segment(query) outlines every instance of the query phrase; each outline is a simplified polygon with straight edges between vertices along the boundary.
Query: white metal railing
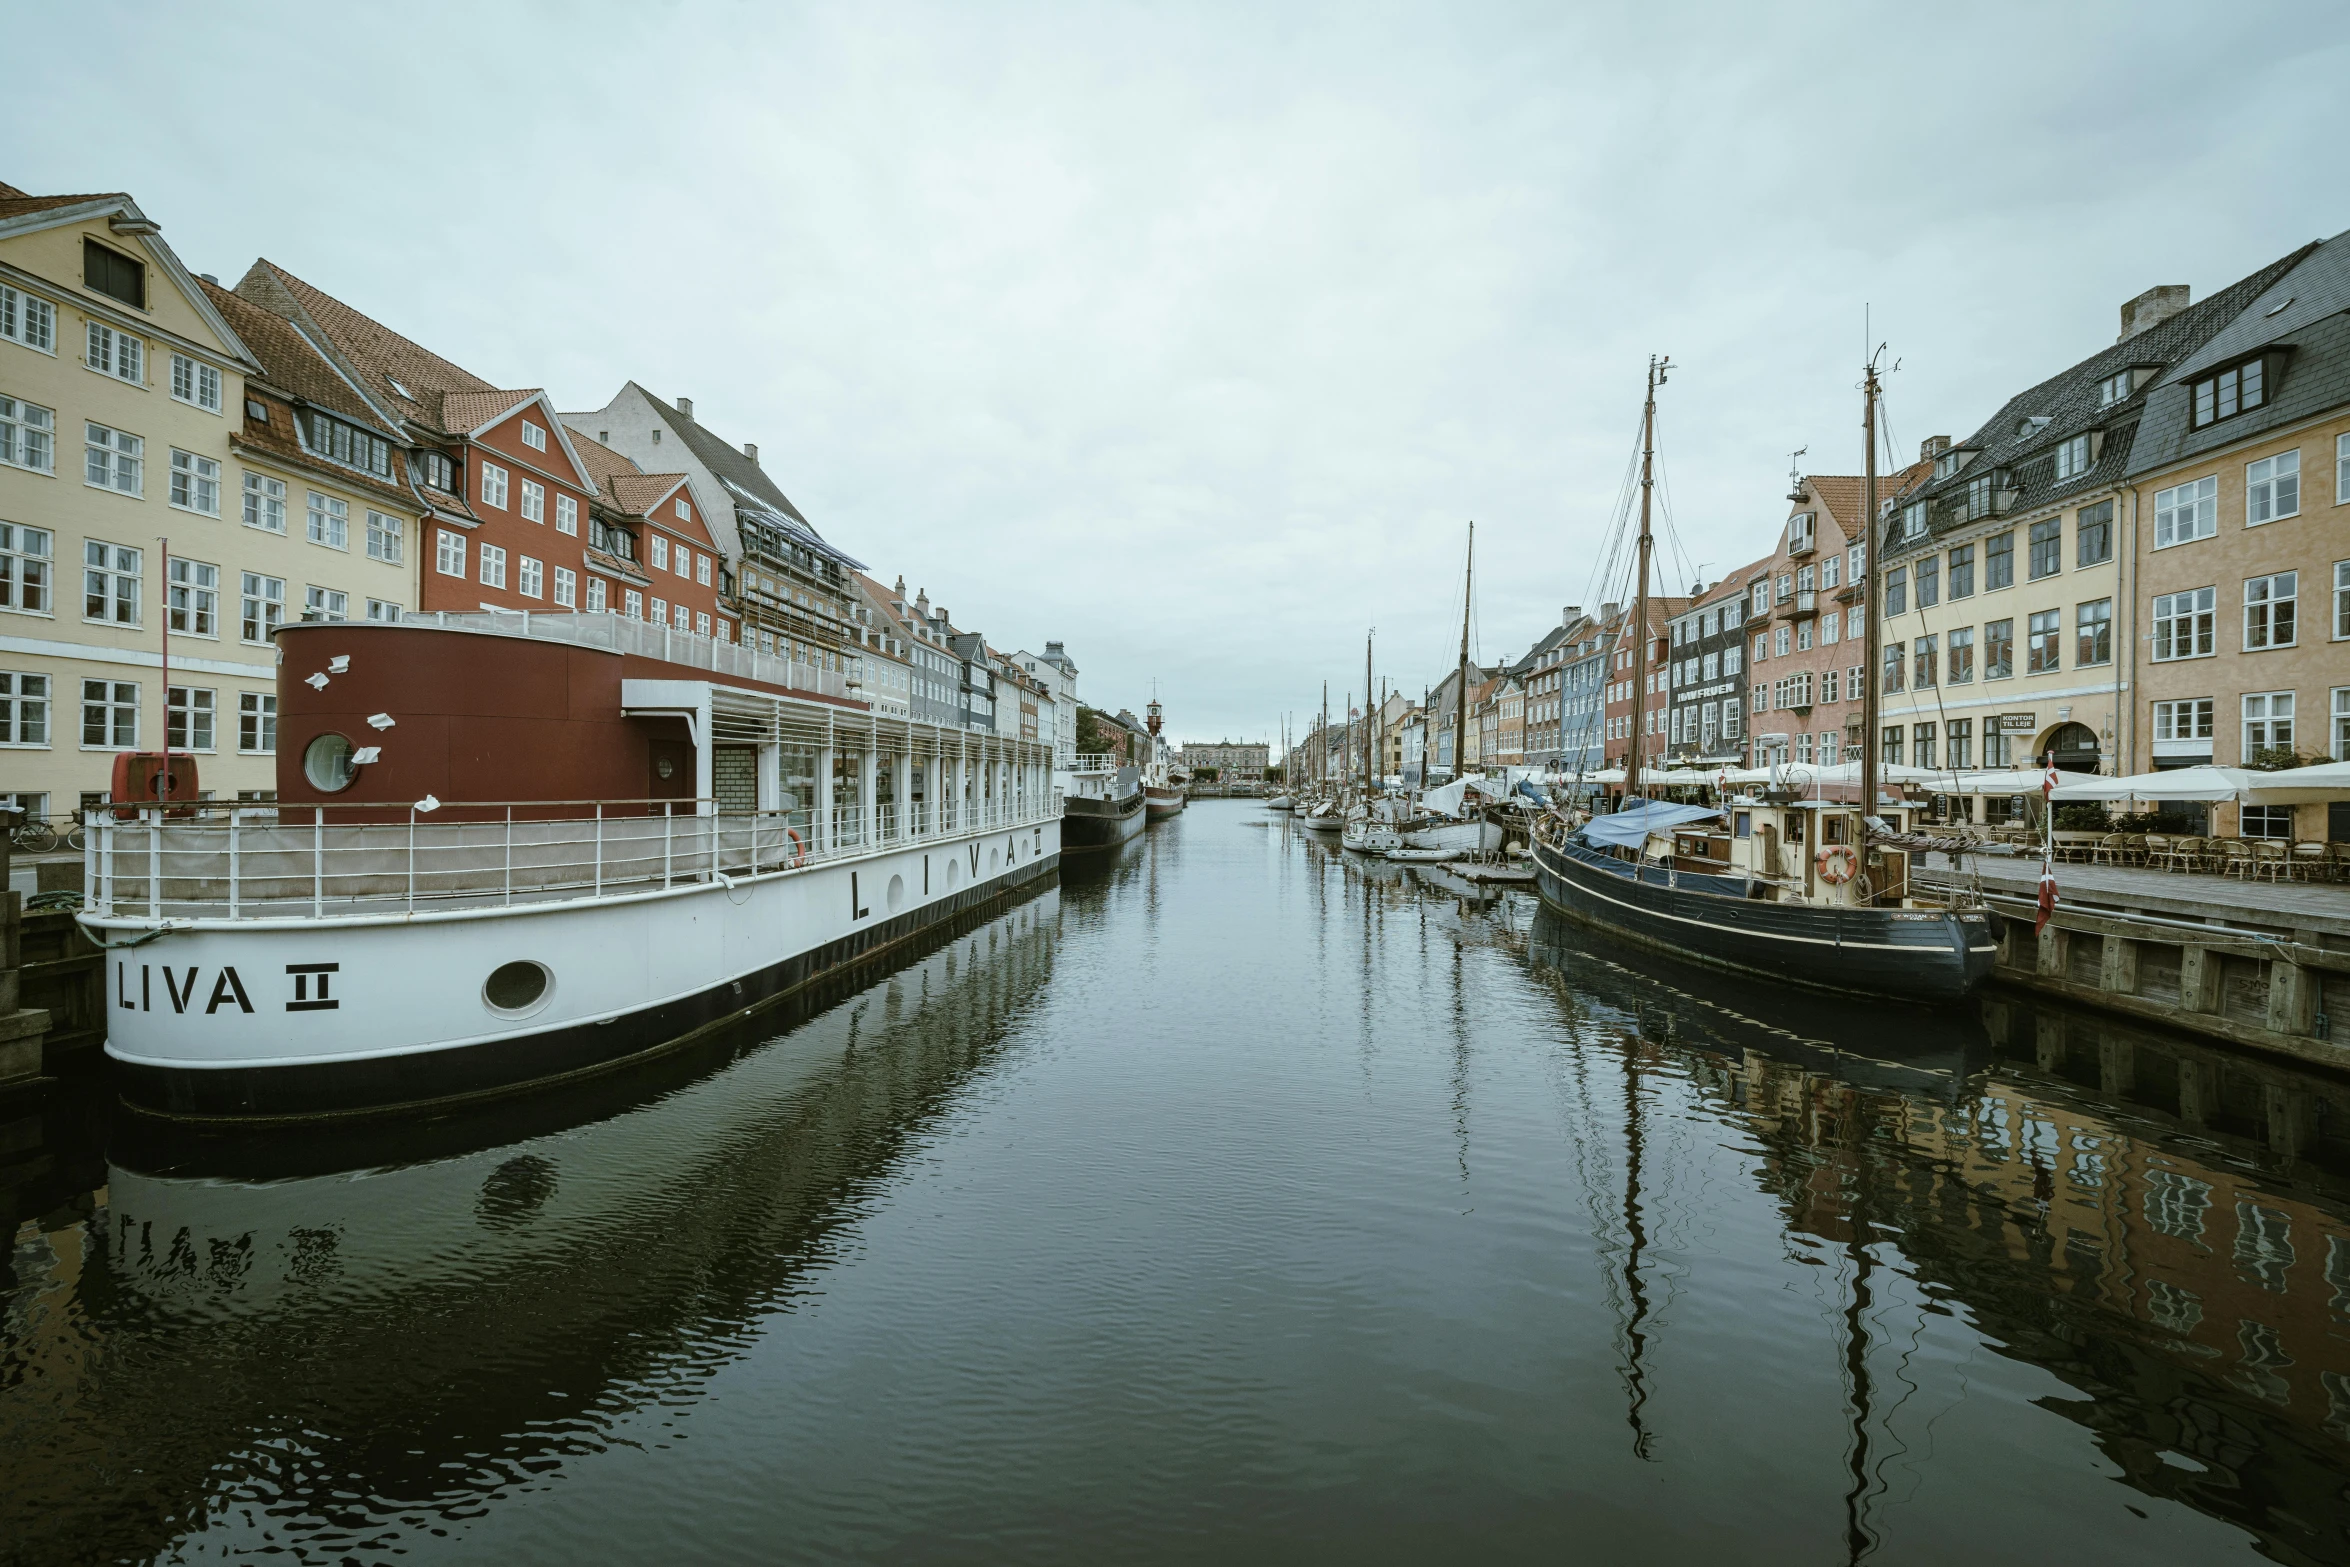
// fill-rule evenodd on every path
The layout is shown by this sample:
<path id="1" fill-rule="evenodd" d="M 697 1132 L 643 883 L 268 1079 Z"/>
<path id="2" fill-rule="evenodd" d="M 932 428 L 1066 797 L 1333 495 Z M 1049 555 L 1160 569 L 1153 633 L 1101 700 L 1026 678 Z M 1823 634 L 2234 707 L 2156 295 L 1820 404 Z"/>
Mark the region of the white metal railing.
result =
<path id="1" fill-rule="evenodd" d="M 389 806 L 333 806 L 235 810 L 224 820 L 168 818 L 158 806 L 127 822 L 105 813 L 90 825 L 85 851 L 85 907 L 100 916 L 138 920 L 294 918 L 496 906 L 629 895 L 672 887 L 786 874 L 946 838 L 1041 825 L 1059 818 L 1062 796 L 1049 790 L 1031 805 L 1004 800 L 916 802 L 904 819 L 886 803 L 867 816 L 856 806 L 713 815 L 695 800 L 459 802 L 385 821 Z"/>
<path id="2" fill-rule="evenodd" d="M 606 649 L 843 699 L 850 698 L 849 676 L 846 672 L 822 669 L 812 663 L 764 654 L 749 646 L 612 613 L 504 611 L 466 612 L 409 612 L 403 615 L 400 623 L 527 637 Z"/>

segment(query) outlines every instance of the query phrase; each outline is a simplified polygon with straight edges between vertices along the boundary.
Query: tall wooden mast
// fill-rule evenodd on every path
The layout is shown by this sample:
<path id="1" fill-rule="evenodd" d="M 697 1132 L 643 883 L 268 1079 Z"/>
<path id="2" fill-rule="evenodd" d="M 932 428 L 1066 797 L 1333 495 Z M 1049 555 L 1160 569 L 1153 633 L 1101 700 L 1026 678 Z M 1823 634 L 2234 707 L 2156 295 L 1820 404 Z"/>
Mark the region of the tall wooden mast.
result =
<path id="1" fill-rule="evenodd" d="M 1646 399 L 1644 404 L 1638 552 L 1638 577 L 1634 627 L 1634 654 L 1632 674 L 1633 705 L 1626 776 L 1626 794 L 1643 798 L 1644 731 L 1648 710 L 1646 685 L 1649 635 L 1649 582 L 1653 539 L 1651 530 L 1655 394 L 1670 368 L 1669 356 L 1652 356 L 1648 369 Z"/>
<path id="2" fill-rule="evenodd" d="M 1878 808 L 1880 666 L 1882 629 L 1875 580 L 1878 574 L 1876 547 L 1881 531 L 1878 525 L 1878 495 L 1875 414 L 1880 388 L 1873 355 L 1864 372 L 1864 503 L 1860 521 L 1863 540 L 1861 570 L 1865 574 L 1849 586 L 1861 587 L 1866 629 L 1864 648 L 1862 726 L 1860 753 L 1860 801 L 1863 818 L 1874 815 Z"/>
<path id="3" fill-rule="evenodd" d="M 1366 684 L 1362 744 L 1363 784 L 1366 807 L 1373 790 L 1374 770 L 1372 756 L 1372 650 L 1373 634 L 1366 633 Z"/>
<path id="4" fill-rule="evenodd" d="M 1474 557 L 1474 523 L 1472 519 L 1468 524 L 1467 562 L 1464 579 L 1464 607 L 1456 692 L 1456 742 L 1452 777 L 1456 780 L 1466 775 L 1465 740 L 1469 695 L 1468 682 L 1470 631 Z"/>

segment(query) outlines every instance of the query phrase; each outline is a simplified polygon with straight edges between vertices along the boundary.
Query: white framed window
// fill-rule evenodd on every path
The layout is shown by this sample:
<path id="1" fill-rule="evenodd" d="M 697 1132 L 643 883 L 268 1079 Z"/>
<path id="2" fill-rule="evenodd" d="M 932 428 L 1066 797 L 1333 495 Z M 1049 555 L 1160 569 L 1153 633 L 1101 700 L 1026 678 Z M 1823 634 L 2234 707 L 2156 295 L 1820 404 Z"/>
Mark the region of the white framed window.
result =
<path id="1" fill-rule="evenodd" d="M 397 624 L 403 612 L 401 604 L 369 597 L 366 601 L 365 618 L 369 622 Z"/>
<path id="2" fill-rule="evenodd" d="M 366 552 L 370 559 L 392 564 L 401 564 L 404 558 L 404 525 L 402 519 L 369 509 L 366 514 Z"/>
<path id="3" fill-rule="evenodd" d="M 544 577 L 544 565 L 539 559 L 525 555 L 517 559 L 517 590 L 522 596 L 536 598 L 543 597 Z"/>
<path id="4" fill-rule="evenodd" d="M 2336 447 L 2336 505 L 2350 504 L 2350 432 L 2337 436 Z"/>
<path id="5" fill-rule="evenodd" d="M 2297 642 L 2297 572 L 2286 572 L 2247 579 L 2244 584 L 2243 646 L 2245 651 L 2261 650 L 2292 646 Z"/>
<path id="6" fill-rule="evenodd" d="M 696 633 L 706 637 L 711 634 L 712 623 L 710 614 L 696 611 Z"/>
<path id="7" fill-rule="evenodd" d="M 348 594 L 343 591 L 314 585 L 306 586 L 305 601 L 305 618 L 329 621 L 347 621 Z"/>
<path id="8" fill-rule="evenodd" d="M 218 368 L 175 352 L 172 356 L 172 396 L 177 400 L 214 413 L 220 412 L 222 407 L 222 377 Z"/>
<path id="9" fill-rule="evenodd" d="M 696 581 L 701 585 L 708 586 L 712 584 L 713 574 L 713 565 L 712 558 L 706 555 L 698 555 L 696 562 Z"/>
<path id="10" fill-rule="evenodd" d="M 576 536 L 578 532 L 578 504 L 575 498 L 558 493 L 556 500 L 556 528 L 559 533 Z"/>
<path id="11" fill-rule="evenodd" d="M 2112 661 L 2112 600 L 2108 598 L 2079 604 L 2076 608 L 2076 667 L 2105 665 Z"/>
<path id="12" fill-rule="evenodd" d="M 650 621 L 657 624 L 666 623 L 668 616 L 668 602 L 660 597 L 653 597 L 650 601 Z M 631 599 L 636 596 L 632 592 Z"/>
<path id="13" fill-rule="evenodd" d="M 436 569 L 440 574 L 462 579 L 467 575 L 466 560 L 466 541 L 463 534 L 444 528 L 436 530 Z"/>
<path id="14" fill-rule="evenodd" d="M 588 582 L 586 608 L 590 613 L 605 613 L 607 606 L 607 585 L 601 578 L 591 577 Z"/>
<path id="15" fill-rule="evenodd" d="M 664 570 L 668 568 L 668 542 L 664 536 L 648 530 L 649 536 L 648 544 L 650 565 L 653 569 Z"/>
<path id="16" fill-rule="evenodd" d="M 553 602 L 561 607 L 577 608 L 577 574 L 569 568 L 558 566 L 553 569 Z"/>
<path id="17" fill-rule="evenodd" d="M 478 547 L 479 569 L 479 581 L 484 586 L 502 588 L 507 587 L 506 549 L 485 543 Z"/>
<path id="18" fill-rule="evenodd" d="M 2338 640 L 2350 639 L 2350 561 L 2336 562 L 2333 568 L 2333 639 Z"/>
<path id="19" fill-rule="evenodd" d="M 509 475 L 507 470 L 496 464 L 485 462 L 481 465 L 480 499 L 482 504 L 504 509 L 508 506 Z"/>
<path id="20" fill-rule="evenodd" d="M 21 291 L 14 286 L 0 284 L 0 338 L 55 355 L 55 305 L 47 299 Z"/>
<path id="21" fill-rule="evenodd" d="M 2072 479 L 2088 471 L 2090 467 L 2091 436 L 2084 433 L 2059 442 L 2055 455 L 2055 477 L 2059 482 Z"/>
<path id="22" fill-rule="evenodd" d="M 2330 755 L 2336 761 L 2350 761 L 2350 686 L 2332 688 L 2331 695 L 2331 740 Z"/>
<path id="23" fill-rule="evenodd" d="M 637 590 L 629 589 L 624 592 L 623 613 L 627 618 L 638 619 L 643 618 L 644 604 L 643 595 Z"/>
<path id="24" fill-rule="evenodd" d="M 142 339 L 116 330 L 97 321 L 88 321 L 85 364 L 91 369 L 129 383 L 143 385 L 144 344 Z"/>
<path id="25" fill-rule="evenodd" d="M 136 548 L 113 545 L 96 540 L 85 540 L 84 620 L 116 624 L 136 625 L 140 623 L 142 551 Z"/>
<path id="26" fill-rule="evenodd" d="M 119 750 L 134 749 L 138 746 L 139 688 L 137 682 L 87 678 L 81 681 L 82 730 L 80 743 L 84 749 Z"/>
<path id="27" fill-rule="evenodd" d="M 53 410 L 0 393 L 0 464 L 46 473 L 54 473 L 55 414 Z"/>
<path id="28" fill-rule="evenodd" d="M 45 615 L 52 613 L 53 535 L 47 530 L 0 522 L 0 609 Z"/>
<path id="29" fill-rule="evenodd" d="M 337 549 L 348 549 L 348 503 L 342 499 L 310 490 L 307 505 L 307 538 L 314 544 Z"/>
<path id="30" fill-rule="evenodd" d="M 167 689 L 166 748 L 203 752 L 215 751 L 216 692 L 211 689 L 175 685 Z"/>
<path id="31" fill-rule="evenodd" d="M 2250 463 L 2246 469 L 2246 526 L 2255 526 L 2299 514 L 2300 452 L 2295 450 Z"/>
<path id="32" fill-rule="evenodd" d="M 690 581 L 694 574 L 694 553 L 680 542 L 675 548 L 673 559 L 674 569 L 677 575 Z"/>
<path id="33" fill-rule="evenodd" d="M 545 516 L 545 485 L 526 479 L 520 482 L 520 514 L 524 520 L 543 523 Z"/>
<path id="34" fill-rule="evenodd" d="M 1775 628 L 1773 633 L 1772 648 L 1774 656 L 1786 656 L 1790 651 L 1791 628 L 1783 624 Z"/>
<path id="35" fill-rule="evenodd" d="M 2295 692 L 2246 693 L 2242 698 L 2243 731 L 2242 762 L 2250 765 L 2264 750 L 2291 750 L 2294 744 L 2294 722 Z"/>
<path id="36" fill-rule="evenodd" d="M 2213 536 L 2216 532 L 2217 477 L 2209 476 L 2157 491 L 2155 499 L 2156 512 L 2154 547 L 2158 549 Z"/>
<path id="37" fill-rule="evenodd" d="M 239 731 L 238 748 L 241 753 L 252 755 L 273 754 L 276 748 L 277 698 L 274 693 L 244 692 L 239 695 Z"/>
<path id="38" fill-rule="evenodd" d="M 2153 660 L 2160 661 L 2209 656 L 2215 653 L 2215 587 L 2203 587 L 2154 597 L 2152 606 Z"/>
<path id="39" fill-rule="evenodd" d="M 127 495 L 137 496 L 143 494 L 143 438 L 86 420 L 85 425 L 85 483 L 89 486 L 108 489 Z"/>
<path id="40" fill-rule="evenodd" d="M 732 642 L 734 634 L 734 626 L 722 618 L 716 622 L 716 639 L 722 642 Z M 910 685 L 910 676 L 899 680 L 902 689 Z"/>
<path id="41" fill-rule="evenodd" d="M 282 535 L 286 529 L 286 508 L 287 486 L 282 480 L 248 471 L 243 479 L 243 520 L 246 525 Z"/>
<path id="42" fill-rule="evenodd" d="M 685 498 L 681 497 L 675 501 L 675 511 L 678 518 L 690 522 L 693 514 L 689 503 Z"/>
<path id="43" fill-rule="evenodd" d="M 539 425 L 526 419 L 520 422 L 521 438 L 525 446 L 533 450 L 544 452 L 547 447 L 546 430 Z"/>
<path id="44" fill-rule="evenodd" d="M 167 617 L 170 630 L 176 633 L 209 638 L 218 636 L 219 570 L 218 566 L 172 555 L 167 562 Z"/>
<path id="45" fill-rule="evenodd" d="M 173 448 L 170 454 L 169 502 L 173 507 L 209 516 L 219 516 L 219 486 L 220 464 L 211 458 Z"/>
<path id="46" fill-rule="evenodd" d="M 0 745 L 47 747 L 50 733 L 50 677 L 42 674 L 0 671 Z"/>
<path id="47" fill-rule="evenodd" d="M 2153 704 L 2153 738 L 2158 748 L 2167 745 L 2190 751 L 2196 749 L 2195 742 L 2202 742 L 2205 748 L 2215 735 L 2215 701 L 2209 697 L 2158 701 Z"/>
<path id="48" fill-rule="evenodd" d="M 247 643 L 266 644 L 271 633 L 283 623 L 285 604 L 284 580 L 251 572 L 243 572 L 241 589 L 241 637 Z"/>

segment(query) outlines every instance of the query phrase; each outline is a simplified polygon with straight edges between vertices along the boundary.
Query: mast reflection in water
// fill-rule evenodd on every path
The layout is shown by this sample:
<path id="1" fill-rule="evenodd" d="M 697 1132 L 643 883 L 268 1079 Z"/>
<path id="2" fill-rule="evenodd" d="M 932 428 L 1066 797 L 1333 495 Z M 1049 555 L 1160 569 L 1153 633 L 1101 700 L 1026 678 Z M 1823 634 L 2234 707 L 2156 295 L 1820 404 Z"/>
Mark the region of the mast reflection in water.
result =
<path id="1" fill-rule="evenodd" d="M 0 1558 L 191 1560 L 280 1547 L 296 1559 L 1215 1560 L 2067 1561 L 2349 1561 L 2350 1277 L 2341 1083 L 1994 997 L 1953 1013 L 1868 1008 L 1677 969 L 1434 871 L 1358 863 L 1246 802 L 1205 801 L 1040 896 L 643 1075 L 322 1144 L 147 1145 L 112 1126 L 112 1165 L 96 1160 L 70 1097 L 52 1113 L 44 1148 L 7 1166 L 19 1216 L 0 1358 Z"/>

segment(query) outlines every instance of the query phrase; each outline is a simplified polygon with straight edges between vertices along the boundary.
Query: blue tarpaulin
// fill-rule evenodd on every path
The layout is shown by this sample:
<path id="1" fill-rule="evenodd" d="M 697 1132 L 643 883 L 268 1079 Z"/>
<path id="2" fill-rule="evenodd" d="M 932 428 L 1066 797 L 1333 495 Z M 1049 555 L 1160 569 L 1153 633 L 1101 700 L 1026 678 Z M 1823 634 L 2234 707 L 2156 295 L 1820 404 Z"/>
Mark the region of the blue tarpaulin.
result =
<path id="1" fill-rule="evenodd" d="M 1650 835 L 1692 822 L 1719 819 L 1721 812 L 1715 808 L 1634 801 L 1616 813 L 1595 817 L 1581 829 L 1585 839 L 1596 846 L 1640 848 Z"/>

